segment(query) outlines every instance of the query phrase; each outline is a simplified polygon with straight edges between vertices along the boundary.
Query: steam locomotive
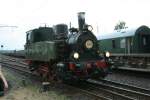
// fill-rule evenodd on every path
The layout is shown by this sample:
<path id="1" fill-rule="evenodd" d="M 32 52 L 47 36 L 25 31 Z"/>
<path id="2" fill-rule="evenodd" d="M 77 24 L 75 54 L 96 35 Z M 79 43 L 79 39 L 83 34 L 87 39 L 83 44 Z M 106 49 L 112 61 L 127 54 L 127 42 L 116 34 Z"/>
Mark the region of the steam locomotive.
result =
<path id="1" fill-rule="evenodd" d="M 52 27 L 40 27 L 36 29 L 31 30 L 27 32 L 27 35 L 25 47 L 25 56 L 30 67 L 29 67 L 31 71 L 34 71 L 38 73 L 43 79 L 48 80 L 60 79 L 61 80 L 85 80 L 91 78 L 104 78 L 108 73 L 110 66 L 108 59 L 109 55 L 108 52 L 105 56 L 100 56 L 99 51 L 98 42 L 96 37 L 89 28 L 93 28 L 89 25 L 85 24 L 85 14 L 84 12 L 80 12 L 79 14 L 78 12 L 78 17 L 79 29 L 75 28 L 72 28 L 68 29 L 68 26 L 64 24 L 59 24 Z"/>

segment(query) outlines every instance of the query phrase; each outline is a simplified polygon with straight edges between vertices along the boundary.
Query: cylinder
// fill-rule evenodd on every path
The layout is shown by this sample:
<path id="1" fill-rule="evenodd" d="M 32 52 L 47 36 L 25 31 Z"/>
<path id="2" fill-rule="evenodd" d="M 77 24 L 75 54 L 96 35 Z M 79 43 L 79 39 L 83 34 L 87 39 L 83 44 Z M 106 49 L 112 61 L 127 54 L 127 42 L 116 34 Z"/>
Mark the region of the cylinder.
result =
<path id="1" fill-rule="evenodd" d="M 78 15 L 78 19 L 79 31 L 83 30 L 83 28 L 85 24 L 85 12 L 79 12 Z"/>

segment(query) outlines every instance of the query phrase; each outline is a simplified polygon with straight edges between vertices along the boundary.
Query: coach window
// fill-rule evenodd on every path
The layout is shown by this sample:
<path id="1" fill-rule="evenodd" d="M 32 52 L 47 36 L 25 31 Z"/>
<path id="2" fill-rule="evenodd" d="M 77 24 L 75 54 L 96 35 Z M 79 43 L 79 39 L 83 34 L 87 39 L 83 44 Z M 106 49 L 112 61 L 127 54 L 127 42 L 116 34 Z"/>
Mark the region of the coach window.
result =
<path id="1" fill-rule="evenodd" d="M 120 42 L 120 48 L 125 48 L 125 39 L 121 39 Z"/>
<path id="2" fill-rule="evenodd" d="M 147 45 L 147 38 L 145 37 L 143 37 L 143 44 L 144 46 Z"/>
<path id="3" fill-rule="evenodd" d="M 112 48 L 116 48 L 116 45 L 115 40 L 112 40 Z"/>
<path id="4" fill-rule="evenodd" d="M 131 37 L 131 46 L 133 46 L 133 37 Z"/>

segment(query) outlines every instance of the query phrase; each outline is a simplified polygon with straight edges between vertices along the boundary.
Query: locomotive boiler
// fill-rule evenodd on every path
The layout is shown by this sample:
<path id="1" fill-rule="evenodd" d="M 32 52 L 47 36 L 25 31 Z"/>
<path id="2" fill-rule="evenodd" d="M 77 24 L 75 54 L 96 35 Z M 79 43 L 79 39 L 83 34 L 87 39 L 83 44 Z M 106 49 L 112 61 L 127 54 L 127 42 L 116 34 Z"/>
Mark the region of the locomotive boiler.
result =
<path id="1" fill-rule="evenodd" d="M 25 44 L 26 58 L 28 63 L 30 67 L 29 67 L 31 71 L 35 71 L 41 75 L 45 80 L 50 79 L 72 80 L 85 80 L 91 78 L 104 78 L 108 73 L 109 68 L 110 66 L 106 56 L 101 56 L 99 55 L 99 51 L 98 42 L 96 37 L 92 32 L 90 29 L 92 27 L 89 25 L 85 24 L 85 21 L 84 12 L 80 12 L 79 14 L 78 12 L 78 18 L 79 28 L 70 28 L 68 31 L 68 26 L 64 24 L 58 24 L 52 27 L 42 27 L 28 31 L 27 33 L 26 46 Z"/>

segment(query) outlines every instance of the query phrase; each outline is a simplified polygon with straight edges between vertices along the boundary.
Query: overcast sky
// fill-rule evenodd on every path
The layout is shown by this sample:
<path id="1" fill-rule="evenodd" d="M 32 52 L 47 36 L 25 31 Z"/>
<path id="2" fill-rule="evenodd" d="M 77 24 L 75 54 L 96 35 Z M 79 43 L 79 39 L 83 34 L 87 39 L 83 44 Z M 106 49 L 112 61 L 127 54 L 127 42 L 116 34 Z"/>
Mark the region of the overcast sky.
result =
<path id="1" fill-rule="evenodd" d="M 24 48 L 25 40 L 25 32 L 33 28 L 36 28 L 40 26 L 44 26 L 44 24 L 51 26 L 58 23 L 64 23 L 69 24 L 70 20 L 71 21 L 73 26 L 77 27 L 77 12 L 86 12 L 86 23 L 91 24 L 94 28 L 93 32 L 98 36 L 99 35 L 107 33 L 113 31 L 115 25 L 119 20 L 121 21 L 125 21 L 127 26 L 130 27 L 134 27 L 142 25 L 145 25 L 150 26 L 150 12 L 149 14 L 150 6 L 150 0 L 0 0 L 0 26 L 5 25 L 13 26 L 17 26 L 17 28 L 4 27 L 0 27 L 0 45 L 4 45 L 4 49 L 22 49 Z"/>

